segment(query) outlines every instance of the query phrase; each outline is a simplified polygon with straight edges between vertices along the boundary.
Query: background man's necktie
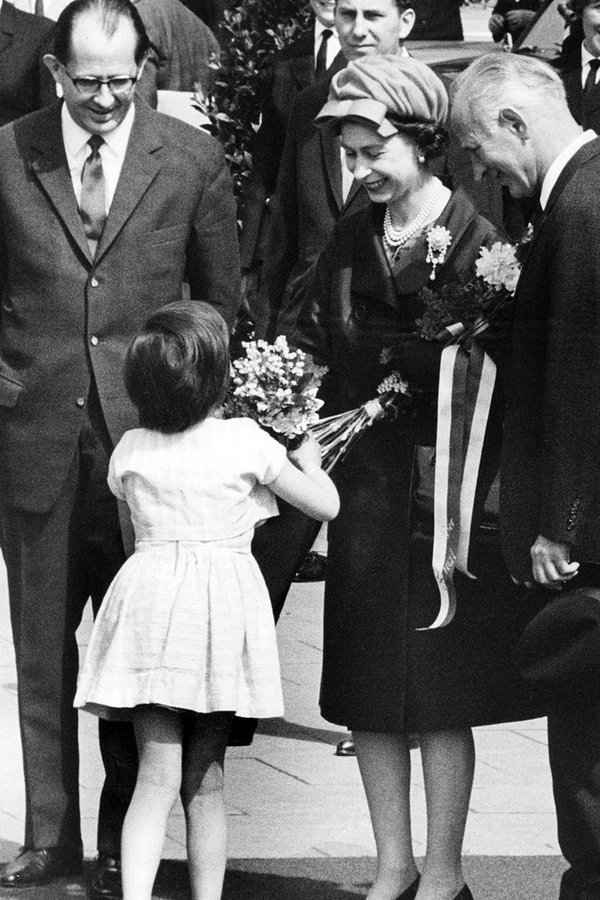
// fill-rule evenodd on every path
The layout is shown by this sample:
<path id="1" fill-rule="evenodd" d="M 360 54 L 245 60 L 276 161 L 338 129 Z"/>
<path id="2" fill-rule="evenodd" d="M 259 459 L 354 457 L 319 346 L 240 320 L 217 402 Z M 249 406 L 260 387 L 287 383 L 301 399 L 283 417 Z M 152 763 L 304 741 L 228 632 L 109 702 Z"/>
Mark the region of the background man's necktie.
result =
<path id="1" fill-rule="evenodd" d="M 316 56 L 315 75 L 316 79 L 318 79 L 325 75 L 327 68 L 327 52 L 328 42 L 333 33 L 331 29 L 324 29 L 322 33 L 322 39 Z"/>
<path id="2" fill-rule="evenodd" d="M 92 135 L 88 141 L 91 151 L 84 164 L 82 172 L 82 185 L 80 207 L 80 214 L 92 256 L 94 256 L 106 219 L 106 189 L 102 161 L 99 150 L 104 141 L 100 135 Z"/>
<path id="3" fill-rule="evenodd" d="M 44 16 L 44 0 L 35 0 L 35 4 L 34 11 L 35 15 L 40 16 Z"/>
<path id="4" fill-rule="evenodd" d="M 597 70 L 600 66 L 600 59 L 592 59 L 589 63 L 589 68 L 584 87 L 584 96 L 588 96 L 595 87 L 596 83 Z"/>

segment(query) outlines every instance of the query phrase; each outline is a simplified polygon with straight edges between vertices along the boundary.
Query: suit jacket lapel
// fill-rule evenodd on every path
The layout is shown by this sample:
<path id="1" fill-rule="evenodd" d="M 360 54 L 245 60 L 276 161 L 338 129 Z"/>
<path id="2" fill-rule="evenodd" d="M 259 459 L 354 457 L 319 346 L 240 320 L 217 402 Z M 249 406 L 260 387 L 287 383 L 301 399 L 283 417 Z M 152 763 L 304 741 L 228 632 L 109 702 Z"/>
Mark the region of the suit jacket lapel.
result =
<path id="1" fill-rule="evenodd" d="M 31 169 L 69 232 L 86 257 L 90 258 L 90 252 L 78 208 L 66 157 L 62 135 L 60 110 L 62 105 L 58 103 L 48 109 L 44 127 L 37 126 L 30 139 L 32 153 Z"/>
<path id="2" fill-rule="evenodd" d="M 154 180 L 161 167 L 161 161 L 157 152 L 162 146 L 162 140 L 153 126 L 149 109 L 144 102 L 136 103 L 136 113 L 125 157 L 116 190 L 106 223 L 96 251 L 96 262 L 106 253 Z"/>

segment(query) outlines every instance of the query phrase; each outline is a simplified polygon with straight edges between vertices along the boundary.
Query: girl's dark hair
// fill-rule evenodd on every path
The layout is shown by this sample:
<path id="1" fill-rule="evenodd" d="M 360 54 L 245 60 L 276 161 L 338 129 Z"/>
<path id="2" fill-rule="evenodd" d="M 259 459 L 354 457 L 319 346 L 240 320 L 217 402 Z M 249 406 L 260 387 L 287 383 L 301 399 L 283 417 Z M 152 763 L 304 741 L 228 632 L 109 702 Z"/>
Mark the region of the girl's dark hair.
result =
<path id="1" fill-rule="evenodd" d="M 416 146 L 418 151 L 424 158 L 426 162 L 433 158 L 442 155 L 448 143 L 448 131 L 442 126 L 427 123 L 409 122 L 396 118 L 388 113 L 387 117 L 397 129 L 399 134 L 412 141 Z"/>
<path id="2" fill-rule="evenodd" d="M 144 25 L 137 9 L 129 0 L 73 0 L 62 11 L 55 25 L 52 40 L 53 55 L 65 66 L 69 64 L 71 52 L 71 39 L 77 18 L 87 12 L 92 12 L 98 15 L 103 30 L 108 36 L 112 36 L 117 29 L 122 18 L 130 21 L 136 36 L 135 62 L 138 67 L 149 51 L 151 45 Z"/>
<path id="3" fill-rule="evenodd" d="M 205 303 L 180 301 L 166 305 L 151 315 L 129 346 L 125 361 L 125 385 L 130 398 L 138 410 L 140 426 L 169 434 L 180 432 L 205 419 L 213 409 L 223 401 L 229 381 L 229 336 L 225 321 L 213 307 Z"/>

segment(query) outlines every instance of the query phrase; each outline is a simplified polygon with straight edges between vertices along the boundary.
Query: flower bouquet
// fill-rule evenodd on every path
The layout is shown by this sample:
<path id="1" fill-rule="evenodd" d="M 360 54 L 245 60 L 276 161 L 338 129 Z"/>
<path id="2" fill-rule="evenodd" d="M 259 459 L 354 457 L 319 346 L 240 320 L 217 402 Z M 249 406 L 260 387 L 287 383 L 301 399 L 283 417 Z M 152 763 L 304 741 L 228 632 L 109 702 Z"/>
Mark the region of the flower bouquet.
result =
<path id="1" fill-rule="evenodd" d="M 500 340 L 508 334 L 514 294 L 521 269 L 516 248 L 509 244 L 496 242 L 490 248 L 480 247 L 475 274 L 472 278 L 447 284 L 436 290 L 424 288 L 420 295 L 425 304 L 425 311 L 419 322 L 421 337 L 430 341 L 441 340 L 448 344 L 458 343 L 463 344 L 474 338 L 483 343 Z"/>
<path id="2" fill-rule="evenodd" d="M 318 411 L 324 403 L 317 395 L 326 367 L 307 366 L 307 356 L 303 351 L 289 348 L 285 336 L 279 336 L 272 345 L 263 340 L 241 342 L 245 355 L 233 361 L 231 383 L 224 405 L 223 413 L 225 417 L 248 417 L 280 436 L 289 447 L 302 438 L 311 425 L 318 421 Z"/>
<path id="3" fill-rule="evenodd" d="M 321 447 L 323 468 L 328 472 L 348 451 L 358 438 L 375 420 L 399 410 L 401 403 L 409 403 L 412 397 L 408 384 L 395 371 L 378 386 L 378 396 L 358 408 L 319 420 L 318 412 L 324 402 L 316 396 L 327 367 L 313 365 L 304 351 L 289 348 L 285 336 L 279 336 L 272 345 L 262 340 L 242 342 L 245 355 L 233 361 L 231 384 L 223 408 L 225 418 L 249 417 L 282 438 L 290 450 L 297 446 L 307 432 L 313 435 Z"/>

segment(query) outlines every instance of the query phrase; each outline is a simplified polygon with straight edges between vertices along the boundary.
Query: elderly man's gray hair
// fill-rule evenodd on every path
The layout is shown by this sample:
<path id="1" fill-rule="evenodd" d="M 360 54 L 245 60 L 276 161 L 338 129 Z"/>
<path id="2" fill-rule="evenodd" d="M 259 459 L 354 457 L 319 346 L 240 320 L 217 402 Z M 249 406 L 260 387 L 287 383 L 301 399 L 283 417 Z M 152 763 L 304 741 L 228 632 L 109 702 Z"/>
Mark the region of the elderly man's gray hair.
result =
<path id="1" fill-rule="evenodd" d="M 451 89 L 452 107 L 452 129 L 461 137 L 497 122 L 497 113 L 503 106 L 514 105 L 520 108 L 539 106 L 553 107 L 557 103 L 566 106 L 566 94 L 561 78 L 555 70 L 546 63 L 534 58 L 498 52 L 479 58 L 457 77 Z"/>

